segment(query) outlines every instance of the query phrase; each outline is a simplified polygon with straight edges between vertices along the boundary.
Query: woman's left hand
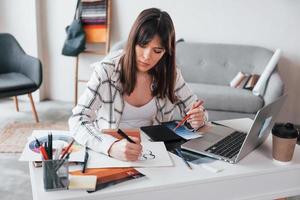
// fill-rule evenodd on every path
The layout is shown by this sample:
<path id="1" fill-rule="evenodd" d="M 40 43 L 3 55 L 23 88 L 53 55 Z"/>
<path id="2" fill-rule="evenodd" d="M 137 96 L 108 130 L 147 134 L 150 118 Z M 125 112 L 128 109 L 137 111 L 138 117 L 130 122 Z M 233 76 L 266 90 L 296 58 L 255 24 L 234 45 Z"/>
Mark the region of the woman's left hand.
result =
<path id="1" fill-rule="evenodd" d="M 187 121 L 188 122 L 189 122 L 191 126 L 195 129 L 197 129 L 205 125 L 206 119 L 205 110 L 203 106 L 200 104 L 204 103 L 202 101 L 198 101 L 194 103 L 193 103 L 192 107 L 188 112 L 187 114 L 190 114 L 190 116 Z"/>

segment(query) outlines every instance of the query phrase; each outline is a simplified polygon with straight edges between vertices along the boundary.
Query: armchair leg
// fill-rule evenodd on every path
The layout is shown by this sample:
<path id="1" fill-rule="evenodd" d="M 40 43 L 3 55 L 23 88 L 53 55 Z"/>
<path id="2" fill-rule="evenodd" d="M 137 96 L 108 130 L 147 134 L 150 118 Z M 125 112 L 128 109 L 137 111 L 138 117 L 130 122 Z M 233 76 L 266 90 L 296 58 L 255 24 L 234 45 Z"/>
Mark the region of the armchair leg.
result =
<path id="1" fill-rule="evenodd" d="M 18 100 L 17 96 L 14 96 L 14 100 L 16 108 L 16 111 L 19 112 Z"/>
<path id="2" fill-rule="evenodd" d="M 33 99 L 31 93 L 29 93 L 28 96 L 30 100 L 32 112 L 33 112 L 35 119 L 36 122 L 39 123 L 39 119 L 36 111 Z"/>

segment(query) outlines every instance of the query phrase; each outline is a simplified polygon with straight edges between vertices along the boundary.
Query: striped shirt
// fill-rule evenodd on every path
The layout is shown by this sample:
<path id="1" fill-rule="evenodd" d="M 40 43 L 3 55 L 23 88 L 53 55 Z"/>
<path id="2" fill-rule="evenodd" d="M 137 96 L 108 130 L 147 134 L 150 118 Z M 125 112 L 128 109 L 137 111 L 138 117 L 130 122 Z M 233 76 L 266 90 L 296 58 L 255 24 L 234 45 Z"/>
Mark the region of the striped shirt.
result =
<path id="1" fill-rule="evenodd" d="M 73 114 L 69 120 L 69 125 L 71 133 L 77 142 L 83 145 L 85 145 L 97 152 L 107 154 L 110 147 L 117 139 L 109 135 L 101 133 L 101 129 L 114 128 L 118 128 L 124 108 L 124 100 L 122 94 L 122 85 L 120 81 L 120 70 L 122 65 L 118 64 L 123 51 L 119 51 L 109 54 L 101 62 L 93 63 L 94 71 L 82 96 L 79 98 L 78 105 L 72 110 Z M 191 106 L 197 99 L 196 95 L 192 94 L 191 90 L 184 81 L 179 69 L 177 69 L 177 74 L 175 86 L 175 94 L 178 100 L 174 105 L 168 98 L 161 98 L 155 97 L 156 114 L 153 119 L 153 124 L 159 124 L 162 122 L 173 120 L 173 113 L 175 109 L 179 109 L 179 113 L 183 116 L 185 116 L 185 112 L 189 110 Z"/>

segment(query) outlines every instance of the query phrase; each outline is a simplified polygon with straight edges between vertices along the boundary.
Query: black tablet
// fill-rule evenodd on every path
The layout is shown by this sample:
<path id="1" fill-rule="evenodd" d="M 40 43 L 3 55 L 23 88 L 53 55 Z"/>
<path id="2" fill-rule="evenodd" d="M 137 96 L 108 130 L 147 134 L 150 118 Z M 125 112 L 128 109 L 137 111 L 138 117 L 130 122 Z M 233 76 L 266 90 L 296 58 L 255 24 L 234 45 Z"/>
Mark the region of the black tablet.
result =
<path id="1" fill-rule="evenodd" d="M 151 126 L 147 126 L 141 127 L 141 130 L 147 134 L 151 139 L 151 140 L 155 141 L 172 142 L 176 141 L 180 141 L 184 140 L 183 138 L 179 136 L 170 129 L 163 125 L 155 125 Z"/>

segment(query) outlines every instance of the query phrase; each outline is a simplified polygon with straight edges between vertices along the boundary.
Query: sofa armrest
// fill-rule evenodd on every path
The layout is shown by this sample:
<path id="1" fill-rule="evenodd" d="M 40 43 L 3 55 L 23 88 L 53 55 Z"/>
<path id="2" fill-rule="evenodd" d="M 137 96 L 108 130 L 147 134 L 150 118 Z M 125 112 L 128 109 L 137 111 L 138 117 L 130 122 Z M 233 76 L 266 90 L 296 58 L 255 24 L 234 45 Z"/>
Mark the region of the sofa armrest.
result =
<path id="1" fill-rule="evenodd" d="M 271 75 L 267 83 L 265 93 L 263 97 L 264 101 L 264 104 L 267 105 L 275 100 L 283 94 L 284 89 L 284 85 L 277 70 L 275 70 Z"/>

